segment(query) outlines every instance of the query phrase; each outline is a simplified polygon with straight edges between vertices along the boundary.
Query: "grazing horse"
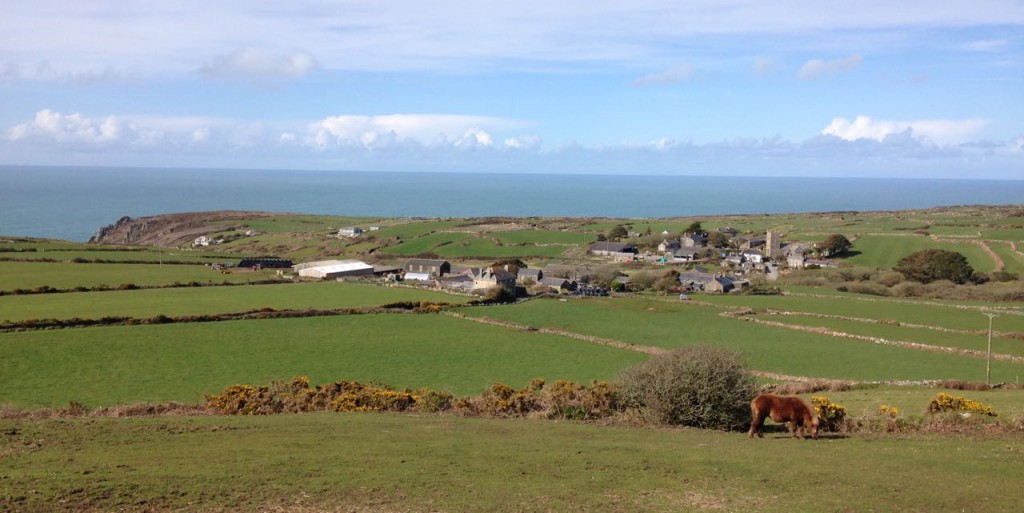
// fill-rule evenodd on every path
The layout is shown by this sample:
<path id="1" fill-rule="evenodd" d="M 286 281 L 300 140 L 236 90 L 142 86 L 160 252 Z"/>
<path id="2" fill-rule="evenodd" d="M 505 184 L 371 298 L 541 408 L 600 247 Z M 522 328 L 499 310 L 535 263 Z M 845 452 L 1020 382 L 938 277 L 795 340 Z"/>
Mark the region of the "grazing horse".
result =
<path id="1" fill-rule="evenodd" d="M 805 438 L 804 430 L 808 428 L 813 439 L 817 438 L 819 419 L 815 412 L 803 401 L 797 397 L 776 396 L 771 394 L 760 394 L 751 401 L 752 424 L 747 436 L 752 439 L 755 433 L 763 439 L 761 429 L 765 420 L 769 415 L 773 421 L 780 423 L 788 422 L 791 433 L 794 439 L 800 434 L 801 439 Z"/>

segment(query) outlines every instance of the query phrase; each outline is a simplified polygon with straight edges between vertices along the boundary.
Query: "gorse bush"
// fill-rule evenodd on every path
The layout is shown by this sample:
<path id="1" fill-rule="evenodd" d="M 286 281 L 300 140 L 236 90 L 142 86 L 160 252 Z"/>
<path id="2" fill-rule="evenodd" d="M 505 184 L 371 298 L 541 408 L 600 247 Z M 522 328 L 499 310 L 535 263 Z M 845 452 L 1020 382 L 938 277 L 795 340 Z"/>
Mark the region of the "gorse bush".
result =
<path id="1" fill-rule="evenodd" d="M 626 369 L 620 375 L 620 393 L 624 406 L 635 410 L 646 420 L 665 424 L 717 429 L 740 429 L 750 421 L 750 400 L 757 394 L 757 386 L 752 376 L 745 370 L 737 353 L 719 348 L 698 346 L 676 350 L 653 358 L 646 362 Z"/>
<path id="2" fill-rule="evenodd" d="M 812 396 L 812 403 L 815 413 L 819 419 L 819 429 L 828 432 L 837 432 L 846 430 L 847 426 L 847 411 L 845 406 L 831 402 L 826 396 Z"/>
<path id="3" fill-rule="evenodd" d="M 986 415 L 996 417 L 997 413 L 993 411 L 992 407 L 975 400 L 968 399 L 963 396 L 954 396 L 941 391 L 932 400 L 928 406 L 928 413 L 955 412 L 966 412 L 981 413 Z"/>

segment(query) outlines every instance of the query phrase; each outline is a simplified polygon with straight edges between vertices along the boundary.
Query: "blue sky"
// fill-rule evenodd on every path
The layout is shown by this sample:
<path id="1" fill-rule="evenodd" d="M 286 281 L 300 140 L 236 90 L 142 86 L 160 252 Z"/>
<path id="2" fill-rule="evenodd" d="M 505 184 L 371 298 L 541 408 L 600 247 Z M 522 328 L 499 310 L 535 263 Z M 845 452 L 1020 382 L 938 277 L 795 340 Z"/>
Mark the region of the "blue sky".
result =
<path id="1" fill-rule="evenodd" d="M 593 0 L 494 2 L 471 1 L 197 2 L 4 0 L 0 23 L 0 164 L 414 171 L 717 175 L 953 177 L 1024 179 L 1024 2 L 1011 0 L 929 1 L 723 1 Z"/>

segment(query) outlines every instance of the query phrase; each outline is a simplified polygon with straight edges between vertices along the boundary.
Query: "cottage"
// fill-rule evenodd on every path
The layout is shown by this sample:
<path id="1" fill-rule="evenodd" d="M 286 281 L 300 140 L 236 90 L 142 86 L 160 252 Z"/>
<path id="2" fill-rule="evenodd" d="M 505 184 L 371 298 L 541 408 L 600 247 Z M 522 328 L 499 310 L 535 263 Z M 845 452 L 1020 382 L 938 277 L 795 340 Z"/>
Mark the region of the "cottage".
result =
<path id="1" fill-rule="evenodd" d="M 764 256 L 762 252 L 756 249 L 749 249 L 741 251 L 741 254 L 744 258 L 747 261 L 755 263 L 762 263 L 764 259 Z"/>
<path id="2" fill-rule="evenodd" d="M 337 237 L 347 237 L 351 238 L 356 237 L 364 233 L 364 229 L 357 227 L 345 227 L 339 229 L 337 233 Z"/>
<path id="3" fill-rule="evenodd" d="M 685 262 L 691 262 L 698 259 L 700 250 L 696 248 L 679 248 L 665 254 L 667 261 L 676 263 Z"/>
<path id="4" fill-rule="evenodd" d="M 740 238 L 739 250 L 744 250 L 753 249 L 765 246 L 765 239 L 757 236 L 749 236 Z"/>
<path id="5" fill-rule="evenodd" d="M 680 273 L 679 278 L 680 284 L 683 289 L 688 292 L 704 291 L 714 279 L 716 275 L 702 272 L 691 272 L 693 271 Z"/>
<path id="6" fill-rule="evenodd" d="M 803 253 L 791 253 L 787 258 L 787 263 L 790 268 L 801 269 L 805 267 L 806 258 Z"/>
<path id="7" fill-rule="evenodd" d="M 460 273 L 443 276 L 437 280 L 438 286 L 443 289 L 461 292 L 470 292 L 475 288 L 475 284 L 471 275 Z M 407 280 L 409 275 L 407 273 Z"/>
<path id="8" fill-rule="evenodd" d="M 538 283 L 549 287 L 555 291 L 560 292 L 571 292 L 577 289 L 577 282 L 562 278 L 552 278 L 542 278 Z"/>
<path id="9" fill-rule="evenodd" d="M 681 242 L 678 240 L 665 240 L 658 245 L 658 252 L 663 254 L 672 251 L 679 249 L 681 246 Z"/>
<path id="10" fill-rule="evenodd" d="M 708 292 L 728 293 L 734 289 L 735 287 L 734 283 L 732 279 L 724 276 L 717 276 L 707 283 L 704 290 Z"/>
<path id="11" fill-rule="evenodd" d="M 451 264 L 447 261 L 443 260 L 421 259 L 410 259 L 404 264 L 403 269 L 408 277 L 409 273 L 416 274 L 426 274 L 428 278 L 440 277 L 451 273 Z"/>
<path id="12" fill-rule="evenodd" d="M 473 280 L 473 285 L 474 289 L 484 289 L 499 286 L 510 292 L 515 293 L 516 287 L 516 275 L 500 267 L 488 267 L 479 269 L 470 269 L 469 274 Z"/>
<path id="13" fill-rule="evenodd" d="M 680 240 L 682 247 L 692 248 L 695 247 L 707 247 L 708 239 L 707 235 L 700 233 L 684 233 Z"/>
<path id="14" fill-rule="evenodd" d="M 544 278 L 544 274 L 543 270 L 539 269 L 533 269 L 521 268 L 517 270 L 516 282 L 522 283 L 527 279 L 531 280 L 535 283 L 539 283 Z"/>
<path id="15" fill-rule="evenodd" d="M 195 247 L 203 247 L 211 245 L 211 239 L 204 235 L 199 237 L 198 237 L 193 241 L 192 246 Z"/>

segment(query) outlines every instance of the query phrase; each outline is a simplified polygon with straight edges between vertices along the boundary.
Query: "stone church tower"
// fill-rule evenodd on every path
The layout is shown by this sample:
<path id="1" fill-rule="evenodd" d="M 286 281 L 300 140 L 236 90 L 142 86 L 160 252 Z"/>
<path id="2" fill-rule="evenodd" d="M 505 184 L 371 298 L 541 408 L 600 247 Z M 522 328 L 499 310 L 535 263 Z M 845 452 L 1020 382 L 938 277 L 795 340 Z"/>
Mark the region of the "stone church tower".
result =
<path id="1" fill-rule="evenodd" d="M 767 231 L 766 237 L 765 256 L 772 258 L 776 258 L 781 256 L 781 246 L 780 233 L 773 231 Z"/>

